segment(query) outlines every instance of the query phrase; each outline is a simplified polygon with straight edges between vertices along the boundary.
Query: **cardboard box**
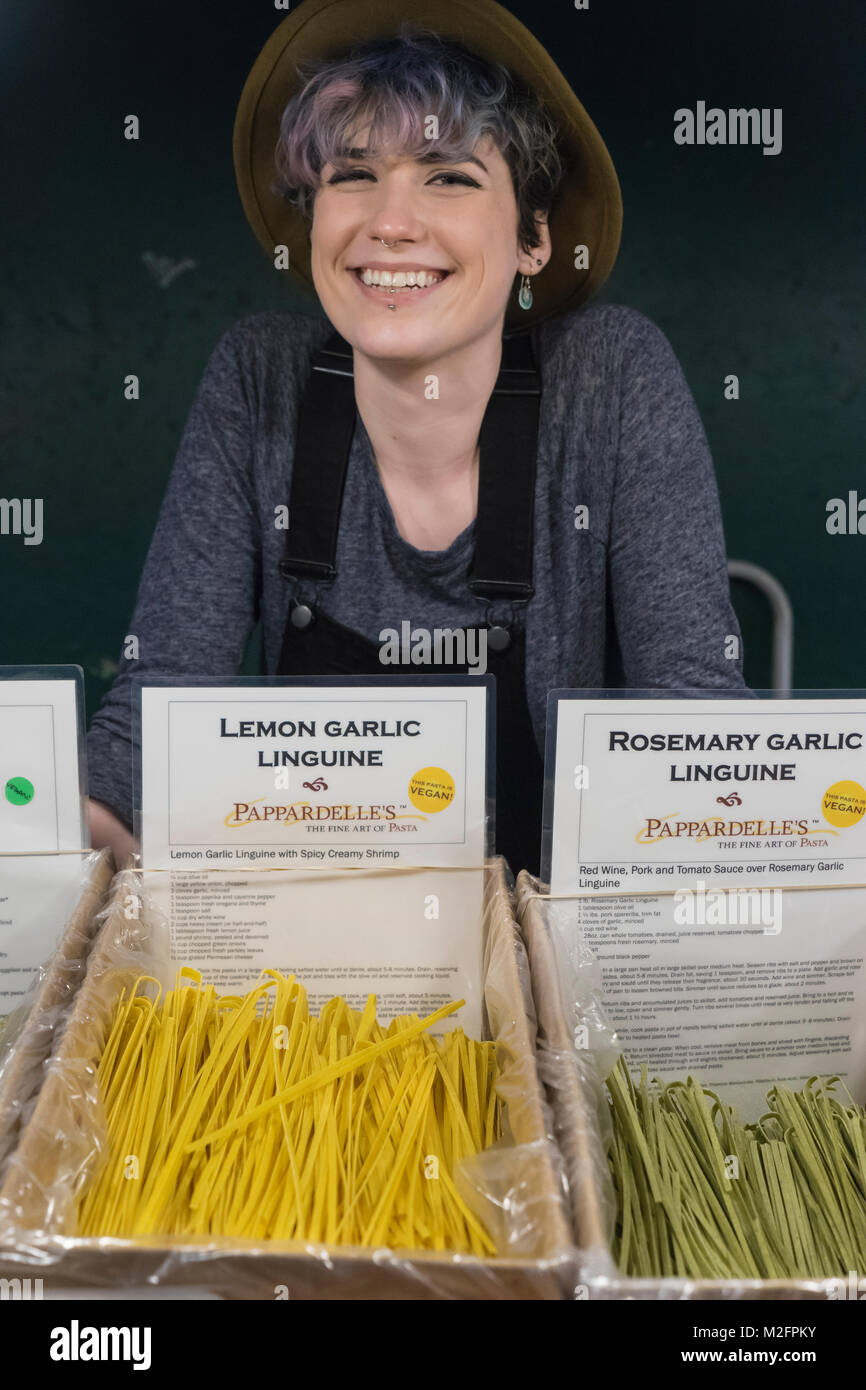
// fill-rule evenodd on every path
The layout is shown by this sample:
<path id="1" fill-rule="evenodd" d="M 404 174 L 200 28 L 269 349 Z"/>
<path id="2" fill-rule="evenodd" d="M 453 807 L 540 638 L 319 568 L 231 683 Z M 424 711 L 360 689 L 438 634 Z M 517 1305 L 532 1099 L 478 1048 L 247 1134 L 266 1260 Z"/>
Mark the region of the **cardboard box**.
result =
<path id="1" fill-rule="evenodd" d="M 63 930 L 56 951 L 35 982 L 33 997 L 9 1018 L 5 1044 L 0 1037 L 0 1056 L 11 1043 L 12 1051 L 0 1066 L 0 1171 L 18 1140 L 23 1116 L 34 1101 L 45 1074 L 45 1064 L 59 1036 L 85 974 L 87 958 L 98 927 L 98 915 L 104 907 L 114 871 L 114 859 L 109 849 L 82 855 L 82 889 L 78 900 L 65 925 L 58 921 L 58 930 Z"/>
<path id="2" fill-rule="evenodd" d="M 548 888 L 523 870 L 518 876 L 516 895 L 517 917 L 530 961 L 531 983 L 537 1019 L 537 1051 L 539 1067 L 554 1115 L 554 1131 L 563 1156 L 568 1179 L 570 1220 L 579 1254 L 578 1281 L 590 1299 L 695 1299 L 702 1300 L 765 1299 L 774 1300 L 827 1299 L 827 1284 L 817 1280 L 690 1280 L 682 1278 L 638 1279 L 617 1273 L 610 1254 L 604 1199 L 597 1174 L 607 1164 L 595 1100 L 582 1078 L 582 1069 L 574 1051 L 572 1001 L 564 1000 L 556 946 L 540 895 Z"/>
<path id="3" fill-rule="evenodd" d="M 485 1007 L 488 1035 L 500 1041 L 504 1063 L 514 1064 L 527 1083 L 518 1095 L 509 1089 L 507 1115 L 514 1142 L 508 1161 L 508 1186 L 501 1196 L 518 1200 L 523 1221 L 523 1244 L 534 1248 L 493 1259 L 434 1252 L 315 1246 L 294 1242 L 241 1242 L 215 1238 L 209 1241 L 162 1239 L 84 1239 L 63 1231 L 63 1217 L 52 1197 L 70 1164 L 63 1151 L 63 1136 L 73 1134 L 83 1098 L 74 1078 L 90 1075 L 103 1045 L 104 1020 L 118 987 L 116 939 L 134 947 L 135 925 L 126 920 L 121 905 L 134 881 L 127 873 L 117 876 L 113 901 L 59 1053 L 51 1067 L 0 1194 L 0 1276 L 41 1277 L 45 1286 L 117 1288 L 156 1284 L 162 1287 L 193 1287 L 230 1298 L 351 1299 L 562 1299 L 573 1295 L 574 1262 L 556 1147 L 548 1132 L 550 1120 L 535 1068 L 535 1039 L 528 965 L 514 918 L 502 860 L 490 863 L 485 880 Z"/>

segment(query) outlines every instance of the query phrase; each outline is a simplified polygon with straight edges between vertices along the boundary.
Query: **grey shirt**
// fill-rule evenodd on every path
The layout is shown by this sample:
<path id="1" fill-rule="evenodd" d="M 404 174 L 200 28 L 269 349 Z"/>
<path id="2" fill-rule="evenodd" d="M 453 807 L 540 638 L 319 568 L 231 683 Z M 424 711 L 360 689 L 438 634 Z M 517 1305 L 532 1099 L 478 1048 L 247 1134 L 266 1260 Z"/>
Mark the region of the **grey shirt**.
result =
<path id="1" fill-rule="evenodd" d="M 332 618 L 377 642 L 384 628 L 439 628 L 510 622 L 509 602 L 488 604 L 469 593 L 465 577 L 474 549 L 474 522 L 443 552 L 420 551 L 399 536 L 362 423 L 357 419 L 341 513 L 335 582 L 321 588 L 279 574 L 286 532 L 275 525 L 276 509 L 288 504 L 299 396 L 313 352 L 332 331 L 326 321 L 269 311 L 246 317 L 225 333 L 211 355 L 191 408 L 151 542 L 128 632 L 139 638 L 138 660 L 120 659 L 119 674 L 92 720 L 88 738 L 89 792 L 132 827 L 132 761 L 139 751 L 130 695 L 131 677 L 183 675 L 221 679 L 238 673 L 252 626 L 261 617 L 266 673 L 275 673 L 288 609 L 295 598 L 316 603 Z M 555 687 L 603 687 L 611 645 L 605 617 L 611 606 L 626 687 L 743 690 L 742 659 L 726 655 L 726 640 L 741 634 L 730 600 L 719 498 L 706 436 L 681 368 L 665 335 L 640 312 L 617 305 L 593 305 L 542 323 L 533 334 L 542 381 L 535 510 L 534 595 L 526 610 L 526 692 L 536 740 L 543 751 L 547 692 Z M 588 507 L 588 526 L 575 525 L 578 507 Z"/>

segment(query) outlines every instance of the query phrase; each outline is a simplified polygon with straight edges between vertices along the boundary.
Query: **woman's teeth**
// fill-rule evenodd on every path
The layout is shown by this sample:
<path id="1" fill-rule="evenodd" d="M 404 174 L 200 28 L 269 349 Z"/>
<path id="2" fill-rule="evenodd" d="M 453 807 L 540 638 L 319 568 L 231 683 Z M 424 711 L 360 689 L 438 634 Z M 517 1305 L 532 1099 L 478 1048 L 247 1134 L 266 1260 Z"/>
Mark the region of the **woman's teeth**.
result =
<path id="1" fill-rule="evenodd" d="M 442 274 L 430 271 L 401 271 L 373 270 L 365 268 L 358 273 L 364 284 L 368 286 L 386 288 L 391 291 L 415 289 L 422 289 L 437 283 L 444 278 Z"/>

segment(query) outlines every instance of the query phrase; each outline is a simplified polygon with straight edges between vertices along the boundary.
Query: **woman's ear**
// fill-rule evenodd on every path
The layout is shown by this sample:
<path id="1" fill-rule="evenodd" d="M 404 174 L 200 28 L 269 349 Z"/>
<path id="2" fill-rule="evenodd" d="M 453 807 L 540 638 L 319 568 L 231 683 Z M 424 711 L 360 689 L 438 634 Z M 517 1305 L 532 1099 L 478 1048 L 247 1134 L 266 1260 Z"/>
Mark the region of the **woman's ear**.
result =
<path id="1" fill-rule="evenodd" d="M 535 219 L 537 243 L 529 252 L 520 247 L 518 262 L 518 273 L 525 275 L 532 275 L 540 271 L 547 263 L 550 258 L 552 250 L 547 215 L 542 213 L 537 213 Z"/>

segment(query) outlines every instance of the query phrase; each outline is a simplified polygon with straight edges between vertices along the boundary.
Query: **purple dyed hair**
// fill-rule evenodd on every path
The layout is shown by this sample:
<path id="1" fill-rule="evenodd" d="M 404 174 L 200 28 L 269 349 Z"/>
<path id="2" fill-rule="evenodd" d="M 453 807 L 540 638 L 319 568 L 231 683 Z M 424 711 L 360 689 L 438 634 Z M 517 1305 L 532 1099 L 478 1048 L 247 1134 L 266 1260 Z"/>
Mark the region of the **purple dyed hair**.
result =
<path id="1" fill-rule="evenodd" d="M 537 97 L 504 66 L 487 62 L 459 44 L 435 35 L 405 29 L 395 38 L 370 42 L 342 58 L 329 60 L 305 75 L 305 84 L 289 101 L 283 113 L 275 157 L 279 177 L 274 189 L 310 220 L 324 165 L 345 162 L 346 148 L 354 132 L 366 131 L 368 150 L 392 149 L 420 159 L 463 162 L 484 136 L 490 137 L 510 167 L 518 209 L 518 236 L 523 249 L 530 250 L 537 244 L 536 215 L 549 212 L 563 169 L 554 124 Z M 435 140 L 425 137 L 425 122 L 429 116 L 437 117 L 439 133 Z"/>

